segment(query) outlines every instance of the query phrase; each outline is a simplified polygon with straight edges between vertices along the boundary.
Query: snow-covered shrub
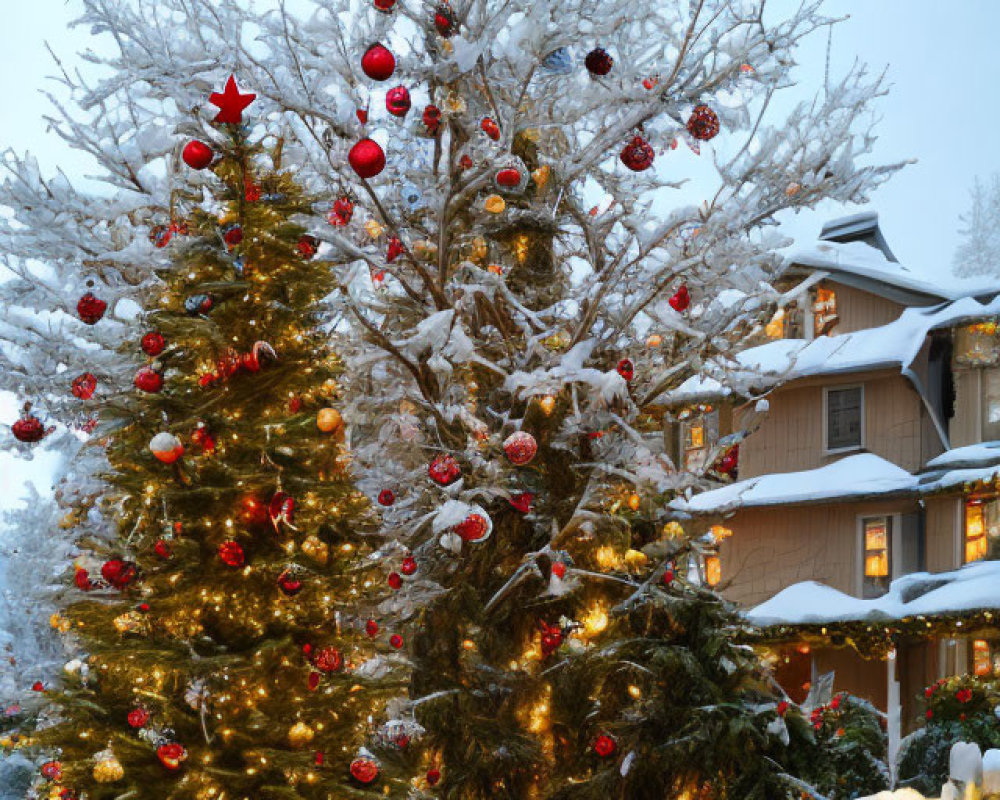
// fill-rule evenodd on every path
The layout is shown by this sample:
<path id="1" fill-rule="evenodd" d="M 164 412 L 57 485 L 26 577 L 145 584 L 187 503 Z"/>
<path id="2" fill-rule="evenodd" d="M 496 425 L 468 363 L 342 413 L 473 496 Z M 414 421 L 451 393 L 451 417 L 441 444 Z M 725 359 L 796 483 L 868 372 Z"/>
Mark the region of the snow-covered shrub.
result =
<path id="1" fill-rule="evenodd" d="M 1000 704 L 1000 680 L 964 675 L 938 681 L 925 689 L 927 706 L 925 727 L 907 737 L 902 744 L 899 763 L 899 781 L 901 785 L 910 786 L 928 795 L 937 792 L 949 776 L 949 754 L 953 744 L 962 741 L 978 744 L 982 750 L 1000 747 L 1000 720 L 997 715 Z"/>

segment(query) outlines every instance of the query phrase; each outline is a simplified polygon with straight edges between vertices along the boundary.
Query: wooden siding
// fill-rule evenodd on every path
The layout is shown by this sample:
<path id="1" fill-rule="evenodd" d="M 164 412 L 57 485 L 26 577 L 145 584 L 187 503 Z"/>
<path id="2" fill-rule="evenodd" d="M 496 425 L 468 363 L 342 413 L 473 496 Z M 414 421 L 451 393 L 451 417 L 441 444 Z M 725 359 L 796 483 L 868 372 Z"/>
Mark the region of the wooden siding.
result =
<path id="1" fill-rule="evenodd" d="M 887 666 L 884 661 L 863 659 L 851 648 L 821 648 L 813 650 L 813 667 L 816 678 L 832 670 L 835 674 L 834 685 L 836 691 L 845 691 L 868 700 L 880 709 L 885 710 L 887 705 L 887 693 L 888 683 Z"/>
<path id="2" fill-rule="evenodd" d="M 724 596 L 741 605 L 754 606 L 768 599 L 786 587 L 798 582 L 812 580 L 821 582 L 847 594 L 856 595 L 859 587 L 861 563 L 858 517 L 917 512 L 916 499 L 904 498 L 875 502 L 773 507 L 741 510 L 724 524 L 734 532 L 732 536 L 722 542 L 720 550 Z"/>
<path id="3" fill-rule="evenodd" d="M 760 428 L 740 446 L 740 479 L 766 474 L 815 469 L 839 458 L 845 454 L 826 454 L 823 450 L 823 387 L 830 386 L 864 384 L 865 434 L 862 450 L 871 452 L 912 472 L 919 470 L 927 460 L 942 452 L 942 445 L 920 397 L 909 381 L 897 372 L 885 370 L 861 375 L 832 376 L 825 380 L 813 379 L 793 382 L 769 394 L 770 411 Z"/>
<path id="4" fill-rule="evenodd" d="M 961 495 L 940 495 L 927 497 L 925 501 L 925 550 L 927 571 L 938 572 L 954 569 L 961 565 L 960 540 L 960 533 L 963 522 L 962 506 L 963 502 Z"/>
<path id="5" fill-rule="evenodd" d="M 832 333 L 837 335 L 885 325 L 899 318 L 904 307 L 895 302 L 863 290 L 827 280 L 820 285 L 833 290 L 836 296 L 839 321 Z"/>

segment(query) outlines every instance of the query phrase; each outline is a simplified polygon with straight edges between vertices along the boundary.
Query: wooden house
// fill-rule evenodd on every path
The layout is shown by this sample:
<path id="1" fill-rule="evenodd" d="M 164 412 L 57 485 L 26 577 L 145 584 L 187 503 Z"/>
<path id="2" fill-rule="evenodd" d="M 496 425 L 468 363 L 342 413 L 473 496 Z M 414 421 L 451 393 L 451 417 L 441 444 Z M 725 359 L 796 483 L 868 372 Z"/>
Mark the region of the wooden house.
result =
<path id="1" fill-rule="evenodd" d="M 687 527 L 716 543 L 716 553 L 706 558 L 704 574 L 758 626 L 779 679 L 791 697 L 801 703 L 820 684 L 864 696 L 888 712 L 892 746 L 923 717 L 922 690 L 937 678 L 965 671 L 1000 674 L 1000 630 L 993 625 L 994 608 L 1000 616 L 1000 562 L 978 563 L 1000 547 L 1000 301 L 997 292 L 973 293 L 950 280 L 936 286 L 913 275 L 895 260 L 871 213 L 827 224 L 815 246 L 791 254 L 782 281 L 789 301 L 766 328 L 766 341 L 737 355 L 737 364 L 713 365 L 661 399 L 676 421 L 667 431 L 677 461 L 690 469 L 702 468 L 722 437 L 750 430 L 739 445 L 738 464 L 729 464 L 730 483 L 674 502 Z M 741 377 L 740 389 L 728 384 L 733 375 Z"/>

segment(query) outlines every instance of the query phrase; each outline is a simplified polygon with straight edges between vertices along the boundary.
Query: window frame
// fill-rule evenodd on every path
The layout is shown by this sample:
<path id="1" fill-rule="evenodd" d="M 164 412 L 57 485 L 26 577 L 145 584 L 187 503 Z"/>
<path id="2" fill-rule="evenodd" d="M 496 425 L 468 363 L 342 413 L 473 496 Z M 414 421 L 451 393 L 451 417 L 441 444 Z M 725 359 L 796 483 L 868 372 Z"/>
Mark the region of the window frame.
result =
<path id="1" fill-rule="evenodd" d="M 865 422 L 866 408 L 865 383 L 823 386 L 822 419 L 822 443 L 824 455 L 832 455 L 851 452 L 856 452 L 864 450 L 866 439 L 866 426 Z M 858 389 L 860 393 L 859 444 L 831 449 L 829 445 L 829 392 L 853 390 Z"/>
<path id="2" fill-rule="evenodd" d="M 887 593 L 892 581 L 899 577 L 898 571 L 898 564 L 902 541 L 901 514 L 886 511 L 858 514 L 856 518 L 858 556 L 856 560 L 856 596 L 862 599 L 872 599 L 882 596 Z M 880 594 L 866 597 L 865 588 L 866 576 L 865 572 L 866 562 L 866 552 L 865 525 L 866 521 L 884 519 L 888 527 L 886 545 L 888 573 L 885 577 L 887 582 L 885 590 Z"/>

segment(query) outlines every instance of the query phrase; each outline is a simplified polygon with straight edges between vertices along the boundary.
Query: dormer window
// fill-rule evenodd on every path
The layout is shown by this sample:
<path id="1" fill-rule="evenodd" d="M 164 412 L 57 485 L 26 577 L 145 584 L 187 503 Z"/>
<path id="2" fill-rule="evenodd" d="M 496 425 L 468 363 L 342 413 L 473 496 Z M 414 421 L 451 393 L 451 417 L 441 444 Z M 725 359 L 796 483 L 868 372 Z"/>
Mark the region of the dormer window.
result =
<path id="1" fill-rule="evenodd" d="M 813 322 L 813 332 L 816 337 L 830 334 L 839 321 L 836 295 L 833 289 L 821 287 L 817 287 L 812 304 Z"/>

